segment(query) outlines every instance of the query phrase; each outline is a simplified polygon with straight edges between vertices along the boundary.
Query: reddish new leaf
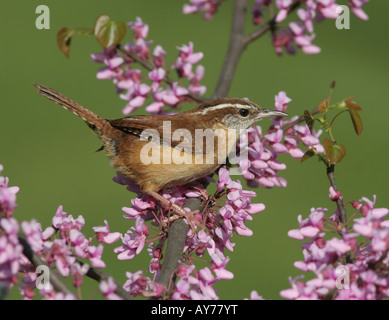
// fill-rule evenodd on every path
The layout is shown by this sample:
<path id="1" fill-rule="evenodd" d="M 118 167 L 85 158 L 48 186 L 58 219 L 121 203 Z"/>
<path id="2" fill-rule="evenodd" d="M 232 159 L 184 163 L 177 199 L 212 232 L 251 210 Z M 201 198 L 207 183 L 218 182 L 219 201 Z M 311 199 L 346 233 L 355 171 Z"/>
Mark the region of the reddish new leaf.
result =
<path id="1" fill-rule="evenodd" d="M 356 132 L 357 136 L 359 136 L 363 130 L 363 126 L 361 118 L 357 110 L 355 109 L 349 109 L 349 111 L 354 128 L 355 132 Z"/>
<path id="2" fill-rule="evenodd" d="M 344 146 L 338 144 L 334 144 L 330 139 L 326 138 L 325 140 L 324 138 L 323 146 L 325 150 L 325 153 L 326 157 L 330 163 L 331 164 L 335 164 L 340 162 L 346 154 L 346 150 Z"/>
<path id="3" fill-rule="evenodd" d="M 358 104 L 350 100 L 354 97 L 350 97 L 346 99 L 345 98 L 345 103 L 347 107 L 351 110 L 351 109 L 359 111 L 363 110 L 362 109 Z"/>
<path id="4" fill-rule="evenodd" d="M 125 35 L 126 31 L 126 27 L 125 23 L 112 21 L 107 15 L 102 15 L 97 18 L 95 23 L 94 32 L 96 38 L 102 47 L 104 48 L 112 46 L 119 44 Z"/>
<path id="5" fill-rule="evenodd" d="M 322 112 L 326 112 L 328 108 L 328 98 L 327 98 L 323 100 L 322 100 L 319 105 L 318 107 L 318 111 L 324 113 Z"/>
<path id="6" fill-rule="evenodd" d="M 350 98 L 345 99 L 345 103 L 348 108 L 355 131 L 358 137 L 360 135 L 363 129 L 363 126 L 361 118 L 358 112 L 359 111 L 363 110 L 362 109 L 358 104 L 352 101 L 351 101 L 353 97 L 348 97 Z"/>
<path id="7" fill-rule="evenodd" d="M 71 38 L 69 34 L 69 29 L 65 27 L 64 27 L 57 31 L 57 44 L 61 52 L 68 58 L 69 58 L 69 54 L 71 41 Z"/>
<path id="8" fill-rule="evenodd" d="M 92 30 L 87 28 L 78 28 L 70 30 L 68 28 L 64 27 L 57 31 L 57 44 L 61 52 L 64 53 L 67 58 L 69 58 L 70 47 L 71 43 L 71 39 L 76 36 L 83 35 L 90 35 L 92 32 Z"/>

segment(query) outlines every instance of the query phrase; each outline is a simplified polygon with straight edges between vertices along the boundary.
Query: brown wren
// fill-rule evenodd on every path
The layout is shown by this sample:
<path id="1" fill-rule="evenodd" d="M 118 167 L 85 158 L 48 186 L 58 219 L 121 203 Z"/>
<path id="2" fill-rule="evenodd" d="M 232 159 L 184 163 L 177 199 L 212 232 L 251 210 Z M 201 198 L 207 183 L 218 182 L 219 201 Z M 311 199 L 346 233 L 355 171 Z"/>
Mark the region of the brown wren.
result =
<path id="1" fill-rule="evenodd" d="M 107 120 L 99 116 L 77 103 L 48 87 L 38 84 L 33 84 L 38 88 L 38 92 L 42 95 L 81 117 L 98 137 L 103 145 L 103 149 L 111 161 L 112 166 L 122 175 L 135 181 L 140 187 L 141 191 L 150 195 L 164 204 L 171 207 L 179 216 L 184 217 L 198 225 L 200 224 L 191 214 L 179 206 L 170 202 L 157 192 L 163 188 L 186 184 L 213 173 L 225 160 L 236 144 L 241 132 L 265 117 L 278 116 L 287 116 L 287 114 L 276 110 L 265 109 L 250 101 L 236 98 L 221 98 L 204 103 L 192 110 L 172 115 L 144 115 L 130 116 L 114 120 Z"/>

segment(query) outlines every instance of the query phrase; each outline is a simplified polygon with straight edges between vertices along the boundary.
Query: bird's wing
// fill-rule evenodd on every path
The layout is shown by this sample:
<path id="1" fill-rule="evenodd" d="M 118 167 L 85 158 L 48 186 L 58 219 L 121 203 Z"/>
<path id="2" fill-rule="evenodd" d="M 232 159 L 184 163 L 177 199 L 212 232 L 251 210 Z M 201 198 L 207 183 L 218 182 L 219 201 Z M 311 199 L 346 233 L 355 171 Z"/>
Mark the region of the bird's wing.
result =
<path id="1" fill-rule="evenodd" d="M 203 132 L 201 129 L 197 131 L 193 128 L 180 128 L 182 121 L 178 118 L 171 122 L 171 116 L 151 116 L 145 115 L 143 116 L 132 116 L 115 120 L 109 120 L 109 123 L 114 127 L 126 133 L 138 136 L 145 141 L 157 141 L 162 144 L 175 148 L 186 153 L 198 154 L 202 154 L 209 148 L 208 144 L 201 143 L 200 138 L 203 143 L 206 139 L 197 135 Z M 210 131 L 205 133 L 213 139 L 216 136 Z M 189 126 L 193 127 L 193 122 Z"/>

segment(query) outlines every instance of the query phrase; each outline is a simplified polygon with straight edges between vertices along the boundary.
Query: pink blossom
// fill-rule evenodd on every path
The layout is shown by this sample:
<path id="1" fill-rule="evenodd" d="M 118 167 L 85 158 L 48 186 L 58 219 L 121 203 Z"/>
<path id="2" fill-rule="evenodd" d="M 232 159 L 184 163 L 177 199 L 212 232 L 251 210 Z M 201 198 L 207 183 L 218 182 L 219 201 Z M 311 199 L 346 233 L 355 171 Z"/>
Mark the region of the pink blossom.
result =
<path id="1" fill-rule="evenodd" d="M 133 30 L 135 39 L 141 38 L 143 39 L 147 38 L 149 27 L 147 24 L 143 23 L 142 19 L 140 17 L 136 17 L 136 18 L 135 22 L 130 22 L 129 21 L 128 26 Z"/>
<path id="2" fill-rule="evenodd" d="M 165 64 L 165 59 L 166 53 L 162 47 L 163 46 L 158 45 L 154 48 L 153 55 L 153 59 L 154 65 L 158 68 L 163 67 Z"/>
<path id="3" fill-rule="evenodd" d="M 173 66 L 177 71 L 179 76 L 182 77 L 191 77 L 192 75 L 192 67 L 193 65 L 198 63 L 203 57 L 203 53 L 199 52 L 195 53 L 193 49 L 194 49 L 194 46 L 192 42 L 189 42 L 189 45 L 185 45 L 176 48 L 180 50 L 180 52 L 179 57 L 178 57 L 174 66 Z"/>
<path id="4" fill-rule="evenodd" d="M 216 12 L 221 2 L 220 0 L 189 0 L 191 4 L 184 4 L 183 9 L 183 13 L 186 14 L 191 14 L 196 13 L 202 11 L 206 11 L 203 15 L 204 19 L 208 19 L 207 20 L 211 19 Z"/>
<path id="5" fill-rule="evenodd" d="M 290 299 L 381 299 L 389 296 L 388 283 L 386 276 L 382 277 L 382 268 L 388 264 L 387 254 L 389 247 L 389 222 L 382 220 L 389 212 L 386 208 L 375 208 L 375 196 L 373 201 L 366 198 L 360 199 L 361 204 L 352 201 L 353 207 L 362 213 L 362 208 L 367 208 L 365 216 L 353 220 L 353 232 L 344 229 L 339 234 L 340 236 L 325 240 L 325 229 L 319 226 L 329 223 L 324 214 L 326 210 L 313 210 L 308 219 L 302 220 L 300 215 L 299 220 L 300 228 L 288 232 L 289 236 L 300 240 L 308 238 L 310 240 L 302 244 L 304 260 L 294 262 L 295 267 L 304 272 L 314 272 L 314 277 L 310 280 L 305 282 L 301 281 L 302 275 L 291 281 L 291 288 L 281 291 L 280 296 Z M 338 288 L 334 296 L 327 296 L 335 289 L 340 273 L 338 267 L 343 271 L 348 270 L 350 288 Z M 337 213 L 329 218 L 336 230 L 340 230 L 341 225 Z M 315 226 L 321 231 L 303 235 L 303 229 L 309 226 Z M 360 241 L 357 236 L 364 236 Z"/>
<path id="6" fill-rule="evenodd" d="M 289 29 L 285 28 L 280 28 L 278 32 L 276 33 L 272 33 L 271 38 L 272 36 L 272 42 L 275 49 L 275 52 L 279 55 L 283 54 L 282 53 L 282 49 L 284 48 L 287 53 L 291 54 L 295 54 L 296 50 L 293 46 L 293 42 L 294 38 L 292 33 Z"/>
<path id="7" fill-rule="evenodd" d="M 18 279 L 17 276 L 20 267 L 21 261 L 20 257 L 21 257 L 23 251 L 23 247 L 19 243 L 17 239 L 17 235 L 19 228 L 17 221 L 13 218 L 8 219 L 4 218 L 0 220 L 1 227 L 5 234 L 0 237 L 0 280 L 4 285 L 5 287 L 9 287 L 17 283 Z"/>
<path id="8" fill-rule="evenodd" d="M 88 264 L 84 264 L 82 265 L 78 263 L 74 263 L 76 264 L 71 265 L 71 270 L 73 285 L 77 288 L 81 287 L 81 286 L 83 282 L 83 276 L 87 273 L 90 268 Z"/>
<path id="9" fill-rule="evenodd" d="M 359 19 L 364 20 L 368 20 L 368 15 L 364 12 L 362 8 L 369 0 L 350 0 L 349 5 L 354 15 L 358 17 Z"/>
<path id="10" fill-rule="evenodd" d="M 13 186 L 15 187 L 8 187 L 8 185 L 9 179 L 6 177 L 0 176 L 0 214 L 3 213 L 7 218 L 11 217 L 16 207 L 17 207 L 16 202 L 16 195 L 19 191 L 19 187 Z M 4 166 L 0 165 L 0 175 Z"/>
<path id="11" fill-rule="evenodd" d="M 35 252 L 40 252 L 43 248 L 43 243 L 41 225 L 42 224 L 38 223 L 34 218 L 31 222 L 23 221 L 21 224 L 23 231 L 26 236 L 28 242 L 31 247 Z M 51 232 L 54 232 L 53 228 Z"/>
<path id="12" fill-rule="evenodd" d="M 195 72 L 191 74 L 189 74 L 188 79 L 190 80 L 190 84 L 188 88 L 190 92 L 198 95 L 202 95 L 205 94 L 206 90 L 206 87 L 202 85 L 200 85 L 200 80 L 203 78 L 204 74 L 204 68 L 202 65 L 198 65 Z"/>
<path id="13" fill-rule="evenodd" d="M 141 252 L 145 244 L 145 238 L 149 235 L 148 231 L 148 227 L 144 224 L 144 220 L 139 217 L 137 217 L 135 225 L 135 229 L 133 226 L 122 238 L 123 245 L 114 249 L 114 251 L 118 254 L 118 260 L 129 260 L 133 258 L 137 254 Z"/>
<path id="14" fill-rule="evenodd" d="M 129 272 L 125 272 L 128 279 L 124 284 L 123 288 L 133 296 L 142 295 L 146 297 L 159 297 L 163 293 L 165 289 L 161 284 L 151 281 L 148 277 L 144 276 L 142 271 L 138 271 L 134 273 Z"/>
<path id="15" fill-rule="evenodd" d="M 250 294 L 250 298 L 248 299 L 245 298 L 244 300 L 264 300 L 262 296 L 259 296 L 258 292 L 255 290 L 253 290 Z"/>
<path id="16" fill-rule="evenodd" d="M 107 244 L 111 244 L 117 241 L 121 236 L 122 235 L 118 232 L 116 232 L 110 233 L 110 231 L 107 220 L 104 220 L 104 226 L 99 226 L 93 227 L 94 232 L 95 231 L 97 239 L 99 242 L 103 242 Z"/>
<path id="17" fill-rule="evenodd" d="M 117 286 L 113 278 L 111 277 L 110 277 L 106 280 L 104 280 L 100 282 L 99 287 L 104 297 L 105 297 L 109 300 L 122 300 L 122 298 L 114 292 L 116 291 Z"/>
<path id="18" fill-rule="evenodd" d="M 166 74 L 166 72 L 165 70 L 161 68 L 156 68 L 158 69 L 154 69 L 150 72 L 149 73 L 149 77 L 153 82 L 160 83 L 162 81 Z"/>
<path id="19" fill-rule="evenodd" d="M 263 15 L 265 11 L 265 7 L 269 6 L 272 1 L 273 0 L 255 0 L 253 7 L 251 8 L 251 12 L 253 16 L 253 24 L 256 25 L 263 22 Z"/>
<path id="20" fill-rule="evenodd" d="M 317 7 L 316 9 L 318 13 L 318 17 L 317 20 L 320 21 L 324 19 L 335 19 L 338 17 L 337 10 L 337 6 L 338 6 L 335 2 L 335 0 L 317 0 Z"/>
<path id="21" fill-rule="evenodd" d="M 49 265 L 53 264 L 55 262 L 59 272 L 62 276 L 67 277 L 69 274 L 71 265 L 73 265 L 76 259 L 72 254 L 71 250 L 67 244 L 65 239 L 56 239 L 52 242 L 45 242 L 44 244 L 45 246 L 46 260 Z"/>
<path id="22" fill-rule="evenodd" d="M 276 5 L 280 10 L 276 17 L 276 20 L 274 20 L 278 23 L 282 21 L 286 18 L 290 8 L 289 7 L 291 6 L 292 2 L 292 0 L 276 0 Z"/>
<path id="23" fill-rule="evenodd" d="M 103 245 L 99 244 L 96 248 L 96 246 L 89 246 L 85 249 L 86 253 L 86 257 L 91 263 L 93 267 L 98 268 L 105 268 L 106 266 L 104 262 L 101 258 L 103 251 L 104 248 Z"/>
<path id="24" fill-rule="evenodd" d="M 331 186 L 329 189 L 329 196 L 332 201 L 336 201 L 341 198 L 342 198 L 342 196 L 340 192 L 339 191 L 335 191 L 333 187 Z"/>
<path id="25" fill-rule="evenodd" d="M 290 30 L 291 30 L 293 34 L 293 38 L 298 47 L 300 47 L 304 53 L 309 54 L 315 54 L 320 53 L 321 49 L 315 45 L 312 44 L 313 39 L 315 38 L 315 34 L 313 33 L 309 34 L 306 34 L 306 26 L 300 22 L 292 22 L 289 24 Z"/>
<path id="26" fill-rule="evenodd" d="M 212 261 L 211 269 L 215 272 L 216 277 L 219 279 L 229 280 L 233 278 L 234 277 L 233 273 L 225 269 L 225 267 L 228 263 L 230 259 L 231 258 L 226 257 L 220 253 L 215 253 L 211 255 Z"/>
<path id="27" fill-rule="evenodd" d="M 58 230 L 60 230 L 61 234 L 63 238 L 67 238 L 68 234 L 71 229 L 81 230 L 84 225 L 85 225 L 85 221 L 83 217 L 81 215 L 77 217 L 79 218 L 74 219 L 72 215 L 67 215 L 67 213 L 63 211 L 63 207 L 60 205 L 57 210 L 55 215 L 52 220 L 53 227 Z"/>

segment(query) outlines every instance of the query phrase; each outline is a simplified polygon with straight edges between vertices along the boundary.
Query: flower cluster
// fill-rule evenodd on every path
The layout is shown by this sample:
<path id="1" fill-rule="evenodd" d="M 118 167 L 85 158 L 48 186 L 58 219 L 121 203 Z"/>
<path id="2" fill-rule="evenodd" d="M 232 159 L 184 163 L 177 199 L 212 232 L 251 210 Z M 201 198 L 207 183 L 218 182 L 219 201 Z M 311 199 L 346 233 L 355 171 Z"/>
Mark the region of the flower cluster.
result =
<path id="1" fill-rule="evenodd" d="M 91 58 L 94 62 L 105 64 L 97 73 L 97 79 L 110 79 L 115 85 L 121 99 L 128 101 L 123 109 L 123 113 L 127 115 L 144 105 L 150 96 L 154 100 L 146 106 L 146 111 L 155 114 L 162 114 L 164 106 L 169 106 L 174 108 L 181 102 L 188 99 L 189 94 L 201 95 L 205 93 L 206 87 L 201 85 L 200 82 L 204 74 L 204 67 L 198 64 L 204 55 L 200 52 L 194 52 L 194 47 L 192 42 L 177 48 L 179 50 L 179 54 L 174 64 L 168 68 L 165 64 L 165 59 L 166 53 L 161 45 L 156 45 L 152 51 L 151 46 L 153 41 L 145 39 L 148 37 L 149 26 L 138 17 L 135 22 L 128 23 L 128 27 L 132 29 L 134 37 L 133 41 L 128 42 L 121 48 L 110 47 L 101 52 L 92 54 Z M 174 82 L 167 78 L 168 73 L 172 68 L 176 70 L 179 81 Z M 181 83 L 186 78 L 187 88 Z M 144 68 L 142 69 L 135 68 L 138 64 Z"/>
<path id="2" fill-rule="evenodd" d="M 313 208 L 308 218 L 304 220 L 299 216 L 299 228 L 289 231 L 288 235 L 292 238 L 300 240 L 309 240 L 302 244 L 304 260 L 295 262 L 294 266 L 304 272 L 312 272 L 315 277 L 303 283 L 302 276 L 290 280 L 291 288 L 281 291 L 281 297 L 288 299 L 337 299 L 342 300 L 357 299 L 361 300 L 370 299 L 381 299 L 389 297 L 388 267 L 389 263 L 389 220 L 384 219 L 389 213 L 388 208 L 375 208 L 375 195 L 373 201 L 363 197 L 359 202 L 355 201 L 351 202 L 352 207 L 356 210 L 352 217 L 362 216 L 353 220 L 352 226 L 350 221 L 345 227 L 340 223 L 337 210 L 330 218 L 326 217 L 327 209 L 319 208 Z M 330 190 L 330 198 L 333 202 L 342 197 L 340 193 Z M 329 238 L 327 233 L 331 232 L 330 228 L 340 236 Z"/>
<path id="3" fill-rule="evenodd" d="M 165 289 L 162 285 L 158 283 L 153 281 L 146 276 L 144 276 L 142 271 L 138 271 L 134 273 L 129 272 L 125 272 L 128 279 L 123 286 L 125 290 L 129 292 L 133 296 L 142 295 L 146 297 L 158 297 L 162 295 Z"/>
<path id="4" fill-rule="evenodd" d="M 264 22 L 264 16 L 267 11 L 272 11 L 268 9 L 274 5 L 278 10 L 274 18 L 274 23 L 280 23 L 285 20 L 291 11 L 297 8 L 297 20 L 289 23 L 288 27 L 281 27 L 275 30 L 271 35 L 273 45 L 277 54 L 282 54 L 283 50 L 290 54 L 296 54 L 296 46 L 306 54 L 317 54 L 322 50 L 311 42 L 315 39 L 314 27 L 314 23 L 318 23 L 326 19 L 336 19 L 342 11 L 342 7 L 337 4 L 335 0 L 309 0 L 297 2 L 292 0 L 255 0 L 254 4 L 251 9 L 253 17 L 253 23 L 256 25 Z M 183 13 L 188 14 L 205 11 L 204 18 L 209 19 L 216 13 L 216 9 L 220 5 L 220 1 L 208 0 L 191 0 L 191 4 L 185 4 L 183 8 Z M 364 20 L 369 19 L 362 7 L 370 0 L 350 0 L 348 6 L 357 18 Z"/>
<path id="5" fill-rule="evenodd" d="M 95 227 L 96 236 L 87 239 L 82 232 L 85 222 L 82 216 L 75 218 L 64 211 L 60 205 L 52 220 L 52 225 L 43 230 L 41 224 L 34 219 L 20 223 L 12 216 L 16 207 L 16 194 L 20 188 L 16 187 L 8 187 L 8 178 L 0 176 L 0 282 L 9 288 L 18 283 L 18 273 L 22 271 L 24 275 L 20 287 L 20 291 L 26 300 L 35 297 L 38 275 L 35 267 L 23 254 L 23 247 L 19 238 L 19 232 L 23 231 L 26 241 L 32 250 L 50 267 L 56 267 L 61 276 L 67 277 L 71 274 L 73 285 L 77 288 L 82 285 L 83 277 L 89 270 L 89 264 L 81 264 L 76 261 L 79 257 L 87 259 L 94 268 L 106 268 L 102 257 L 103 248 L 102 244 L 95 246 L 90 243 L 96 237 L 98 241 L 110 244 L 120 239 L 121 233 L 110 233 L 107 221 L 104 226 Z M 75 298 L 55 291 L 51 283 L 46 283 L 38 292 L 46 299 L 54 299 Z"/>
<path id="6" fill-rule="evenodd" d="M 184 4 L 183 7 L 183 13 L 186 14 L 191 14 L 204 11 L 203 17 L 208 20 L 211 19 L 216 12 L 221 2 L 220 0 L 190 0 L 190 4 Z"/>
<path id="7" fill-rule="evenodd" d="M 16 207 L 16 194 L 18 193 L 19 189 L 19 188 L 15 186 L 13 187 L 8 187 L 8 185 L 9 179 L 6 177 L 0 176 L 0 213 L 4 213 L 5 217 L 11 217 Z M 0 167 L 0 175 L 3 170 L 3 166 L 1 164 Z"/>
<path id="8" fill-rule="evenodd" d="M 62 206 L 59 206 L 52 220 L 52 226 L 48 227 L 42 231 L 41 224 L 34 220 L 29 222 L 25 221 L 21 223 L 21 225 L 27 241 L 31 248 L 51 267 L 55 264 L 60 274 L 64 277 L 72 276 L 73 285 L 77 288 L 81 286 L 83 282 L 83 276 L 89 271 L 89 264 L 81 264 L 76 261 L 79 258 L 84 258 L 88 260 L 94 268 L 105 268 L 105 264 L 102 259 L 103 247 L 102 243 L 96 246 L 91 244 L 94 237 L 87 239 L 82 232 L 85 222 L 82 216 L 75 218 L 63 211 Z M 32 265 L 28 265 L 29 269 L 26 276 L 23 279 L 22 291 L 26 297 L 31 298 L 35 287 L 35 282 L 37 275 Z M 96 232 L 96 236 L 100 242 L 111 243 L 119 239 L 120 233 L 109 233 L 109 228 L 106 221 L 105 226 L 95 227 Z M 50 290 L 46 289 L 40 291 L 40 294 L 49 298 L 55 298 L 56 293 L 51 286 Z M 51 238 L 54 234 L 56 235 L 52 241 Z"/>
<path id="9" fill-rule="evenodd" d="M 182 298 L 189 299 L 194 297 L 207 299 L 216 297 L 211 285 L 220 280 L 228 280 L 233 278 L 233 274 L 225 269 L 230 259 L 224 254 L 225 249 L 232 252 L 235 244 L 231 240 L 234 233 L 244 236 L 251 236 L 252 232 L 244 223 L 252 220 L 252 215 L 264 210 L 265 205 L 251 203 L 251 199 L 257 196 L 254 191 L 243 190 L 241 182 L 231 180 L 229 172 L 225 167 L 219 169 L 219 179 L 217 183 L 217 191 L 212 197 L 199 187 L 200 181 L 192 187 L 173 187 L 171 191 L 164 189 L 159 193 L 173 203 L 183 206 L 187 198 L 204 196 L 213 201 L 209 201 L 203 215 L 198 214 L 204 228 L 195 234 L 190 229 L 183 252 L 190 266 L 182 264 L 179 275 L 180 279 L 176 284 L 172 298 Z M 155 199 L 147 195 L 140 195 L 131 201 L 133 207 L 124 207 L 125 218 L 135 219 L 135 225 L 122 238 L 122 245 L 114 250 L 120 260 L 132 259 L 143 250 L 145 244 L 149 243 L 147 249 L 151 257 L 149 272 L 154 274 L 154 280 L 158 277 L 161 267 L 161 261 L 165 236 L 161 226 L 161 221 L 168 220 L 173 213 L 167 208 L 161 208 Z M 148 295 L 152 293 L 143 291 L 154 287 L 153 295 L 160 291 L 155 283 L 149 281 L 140 273 L 134 273 L 126 283 L 126 287 L 131 288 L 130 292 L 134 295 Z M 210 266 L 196 272 L 192 263 L 192 254 L 203 257 L 206 251 L 211 259 Z M 132 181 L 118 175 L 114 180 L 119 183 L 128 186 L 129 190 L 139 192 Z M 149 229 L 158 226 L 157 234 L 150 235 Z M 150 228 L 146 223 L 151 221 Z M 193 279 L 192 272 L 197 280 Z"/>
<path id="10" fill-rule="evenodd" d="M 8 290 L 10 287 L 18 282 L 17 275 L 21 266 L 21 257 L 23 249 L 18 240 L 19 226 L 18 222 L 12 216 L 16 207 L 16 195 L 19 191 L 19 187 L 8 187 L 9 179 L 0 175 L 0 282 L 2 283 L 2 287 Z M 3 170 L 3 166 L 0 164 L 0 174 Z"/>
<path id="11" fill-rule="evenodd" d="M 214 289 L 212 286 L 216 281 L 216 280 L 210 269 L 206 267 L 198 271 L 196 270 L 194 265 L 189 265 L 191 266 L 181 264 L 178 269 L 177 275 L 180 279 L 176 282 L 172 296 L 172 300 L 215 300 L 218 298 Z"/>
<path id="12" fill-rule="evenodd" d="M 318 23 L 326 19 L 335 19 L 338 17 L 342 10 L 336 2 L 336 0 L 308 0 L 304 2 L 304 7 L 299 7 L 297 10 L 298 21 L 290 22 L 288 28 L 281 28 L 278 33 L 274 33 L 272 36 L 275 49 L 277 54 L 281 54 L 283 47 L 287 53 L 294 54 L 296 50 L 293 45 L 294 44 L 307 54 L 317 54 L 322 50 L 311 42 L 315 39 L 314 26 L 314 22 Z M 293 0 L 276 0 L 275 4 L 279 10 L 278 14 L 276 15 L 275 22 L 279 23 L 285 20 L 292 7 L 296 5 Z M 368 0 L 352 0 L 348 5 L 356 16 L 363 20 L 367 20 L 367 16 L 361 8 Z"/>
<path id="13" fill-rule="evenodd" d="M 300 143 L 309 149 L 313 147 L 319 153 L 325 152 L 318 138 L 322 131 L 315 132 L 311 133 L 307 125 L 299 125 L 287 126 L 293 123 L 298 118 L 297 116 L 286 122 L 283 117 L 272 118 L 273 124 L 269 129 L 266 134 L 262 134 L 262 130 L 260 126 L 256 126 L 247 130 L 242 136 L 238 144 L 239 155 L 238 160 L 239 165 L 243 178 L 247 180 L 250 186 L 254 187 L 261 186 L 266 188 L 277 187 L 286 187 L 287 183 L 286 180 L 278 175 L 278 171 L 285 170 L 287 165 L 277 160 L 278 154 L 288 153 L 294 158 L 301 159 L 305 152 L 299 148 Z M 287 96 L 285 92 L 281 91 L 275 98 L 275 109 L 279 111 L 285 112 L 291 99 Z"/>

